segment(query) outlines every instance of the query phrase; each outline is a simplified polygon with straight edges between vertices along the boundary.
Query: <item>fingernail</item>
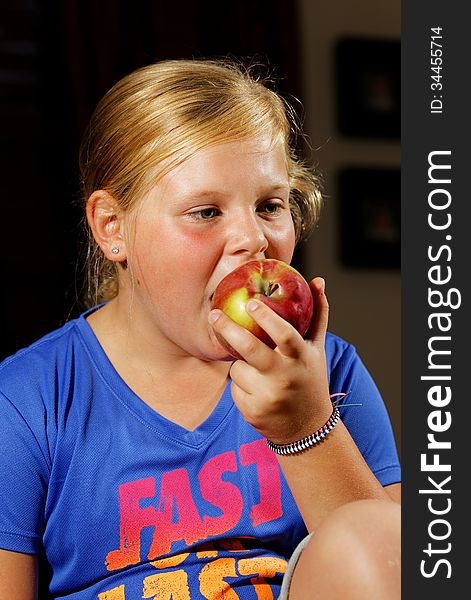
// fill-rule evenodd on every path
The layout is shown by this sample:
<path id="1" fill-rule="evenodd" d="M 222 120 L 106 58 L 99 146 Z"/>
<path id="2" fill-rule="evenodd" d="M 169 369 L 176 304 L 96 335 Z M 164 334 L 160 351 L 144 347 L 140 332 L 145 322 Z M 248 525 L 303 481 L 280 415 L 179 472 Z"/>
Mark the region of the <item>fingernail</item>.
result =
<path id="1" fill-rule="evenodd" d="M 253 312 L 258 309 L 259 305 L 257 301 L 253 300 L 251 300 L 247 303 L 246 308 L 246 310 L 252 312 Z"/>
<path id="2" fill-rule="evenodd" d="M 208 320 L 210 324 L 214 324 L 219 318 L 221 314 L 221 311 L 219 310 L 214 310 L 210 312 L 208 316 Z"/>

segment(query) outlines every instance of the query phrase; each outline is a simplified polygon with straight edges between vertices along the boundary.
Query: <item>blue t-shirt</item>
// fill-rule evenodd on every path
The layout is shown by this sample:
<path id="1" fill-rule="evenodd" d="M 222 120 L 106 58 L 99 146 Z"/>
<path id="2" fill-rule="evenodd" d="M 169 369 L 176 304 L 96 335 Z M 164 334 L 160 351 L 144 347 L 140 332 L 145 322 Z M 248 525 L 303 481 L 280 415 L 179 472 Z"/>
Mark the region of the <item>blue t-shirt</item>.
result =
<path id="1" fill-rule="evenodd" d="M 212 414 L 193 432 L 164 418 L 135 395 L 114 369 L 87 322 L 86 313 L 0 364 L 0 547 L 24 553 L 38 553 L 47 574 L 50 597 L 80 600 L 134 600 L 142 597 L 163 600 L 200 600 L 221 598 L 256 600 L 270 587 L 276 598 L 289 556 L 307 531 L 275 457 L 259 434 L 242 417 L 232 400 L 229 383 Z M 352 346 L 328 333 L 326 344 L 331 393 L 351 391 L 344 403 L 361 403 L 361 407 L 340 407 L 341 417 L 374 474 L 383 485 L 400 481 L 400 469 L 389 417 L 376 387 Z"/>

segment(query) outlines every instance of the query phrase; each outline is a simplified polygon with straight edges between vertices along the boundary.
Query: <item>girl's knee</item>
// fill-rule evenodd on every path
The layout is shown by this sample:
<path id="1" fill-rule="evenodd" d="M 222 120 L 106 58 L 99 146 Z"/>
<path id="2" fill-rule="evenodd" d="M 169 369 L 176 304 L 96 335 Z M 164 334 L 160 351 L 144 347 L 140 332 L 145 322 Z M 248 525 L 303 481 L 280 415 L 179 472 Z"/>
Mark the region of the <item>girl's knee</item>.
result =
<path id="1" fill-rule="evenodd" d="M 390 501 L 363 500 L 344 505 L 331 513 L 321 524 L 300 557 L 293 579 L 290 600 L 309 597 L 313 599 L 317 598 L 316 590 L 324 589 L 323 597 L 353 600 L 357 598 L 364 600 L 381 598 L 388 599 L 396 599 L 400 597 L 400 506 Z M 325 589 L 329 589 L 329 594 L 325 594 Z"/>
<path id="2" fill-rule="evenodd" d="M 386 538 L 400 542 L 400 533 L 401 515 L 400 504 L 387 500 L 361 500 L 340 506 L 319 526 L 319 532 L 325 529 L 328 534 L 333 532 L 337 535 L 344 538 L 346 543 L 360 544 L 365 541 L 374 542 Z"/>

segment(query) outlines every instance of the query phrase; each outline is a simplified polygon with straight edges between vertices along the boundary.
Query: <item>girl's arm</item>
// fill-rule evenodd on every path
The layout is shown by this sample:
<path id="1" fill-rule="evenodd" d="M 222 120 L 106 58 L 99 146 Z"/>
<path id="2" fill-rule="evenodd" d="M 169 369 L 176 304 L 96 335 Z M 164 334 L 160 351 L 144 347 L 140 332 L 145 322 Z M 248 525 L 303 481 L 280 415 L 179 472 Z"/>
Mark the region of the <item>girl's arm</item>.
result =
<path id="1" fill-rule="evenodd" d="M 306 343 L 294 328 L 262 303 L 256 302 L 250 314 L 278 345 L 274 351 L 221 313 L 213 326 L 245 360 L 234 361 L 231 370 L 233 399 L 246 420 L 264 436 L 278 444 L 290 443 L 316 431 L 325 423 L 332 413 L 325 353 L 325 339 L 328 317 L 328 304 L 325 296 L 323 279 L 315 279 L 311 284 L 314 300 L 315 321 L 309 334 L 310 341 Z M 301 513 L 309 530 L 315 528 L 322 519 L 334 509 L 349 502 L 361 499 L 376 499 L 391 500 L 391 496 L 382 486 L 368 466 L 347 429 L 340 421 L 321 443 L 300 454 L 279 457 L 279 462 Z M 390 491 L 397 498 L 397 486 Z"/>
<path id="2" fill-rule="evenodd" d="M 387 493 L 392 500 L 400 504 L 401 502 L 401 484 L 399 483 L 394 483 L 396 484 L 391 484 L 389 485 L 384 488 Z"/>
<path id="3" fill-rule="evenodd" d="M 10 600 L 37 600 L 37 561 L 34 555 L 19 553 L 0 549 L 0 598 L 4 598 Z"/>

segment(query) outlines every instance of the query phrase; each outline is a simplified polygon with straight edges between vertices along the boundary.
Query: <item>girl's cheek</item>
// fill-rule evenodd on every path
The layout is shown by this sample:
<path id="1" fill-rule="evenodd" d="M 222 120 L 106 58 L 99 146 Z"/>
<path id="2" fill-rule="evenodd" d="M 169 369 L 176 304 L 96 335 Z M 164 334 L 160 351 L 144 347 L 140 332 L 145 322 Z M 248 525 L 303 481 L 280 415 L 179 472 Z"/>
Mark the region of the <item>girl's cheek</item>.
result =
<path id="1" fill-rule="evenodd" d="M 206 282 L 215 266 L 219 262 L 221 251 L 217 236 L 199 232 L 190 232 L 173 240 L 167 238 L 166 243 L 167 248 L 165 252 L 166 259 L 165 264 L 171 266 L 172 272 L 172 277 L 183 275 L 188 285 L 201 285 L 202 281 Z"/>
<path id="2" fill-rule="evenodd" d="M 209 251 L 213 251 L 221 242 L 221 235 L 202 228 L 200 229 L 195 228 L 194 230 L 186 231 L 178 243 L 184 243 L 189 252 L 202 251 L 200 252 Z"/>
<path id="3" fill-rule="evenodd" d="M 296 245 L 294 227 L 291 227 L 289 223 L 286 227 L 281 227 L 277 230 L 272 230 L 269 239 L 270 248 L 277 254 L 279 259 L 289 263 L 291 261 L 294 251 Z"/>

